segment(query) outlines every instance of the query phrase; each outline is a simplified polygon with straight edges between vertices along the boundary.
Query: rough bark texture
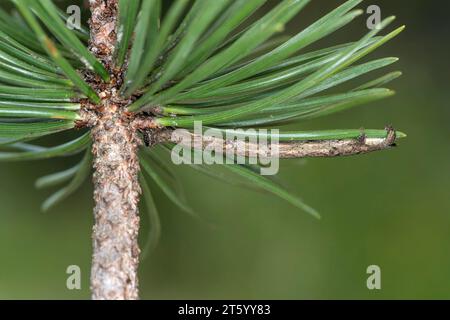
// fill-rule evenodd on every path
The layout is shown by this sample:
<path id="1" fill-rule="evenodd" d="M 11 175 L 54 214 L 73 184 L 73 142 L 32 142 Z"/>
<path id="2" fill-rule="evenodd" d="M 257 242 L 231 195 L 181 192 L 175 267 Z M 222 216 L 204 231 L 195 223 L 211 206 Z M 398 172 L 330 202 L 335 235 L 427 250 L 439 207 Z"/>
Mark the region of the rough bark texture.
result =
<path id="1" fill-rule="evenodd" d="M 285 142 L 279 142 L 276 149 L 272 150 L 269 143 L 266 148 L 262 148 L 259 144 L 246 141 L 243 139 L 234 141 L 222 139 L 218 137 L 194 134 L 183 131 L 175 132 L 166 131 L 159 138 L 168 141 L 201 150 L 208 148 L 208 150 L 222 150 L 222 154 L 234 155 L 246 157 L 271 158 L 269 157 L 290 158 L 323 157 L 329 157 L 348 156 L 373 152 L 389 148 L 395 146 L 396 136 L 394 128 L 386 127 L 387 134 L 385 139 L 375 138 L 367 138 L 363 135 L 358 139 L 329 140 L 311 141 Z"/>
<path id="2" fill-rule="evenodd" d="M 129 123 L 122 118 L 114 105 L 108 105 L 107 110 L 98 121 L 97 125 L 92 129 L 94 162 L 95 174 L 94 172 L 95 225 L 93 231 L 93 255 L 91 279 L 92 299 L 138 299 L 138 285 L 137 272 L 140 251 L 137 240 L 139 228 L 138 203 L 140 194 L 140 188 L 138 180 L 139 165 L 137 155 L 137 137 L 130 127 Z"/>
<path id="3" fill-rule="evenodd" d="M 108 84 L 104 84 L 94 77 L 87 79 L 97 91 L 102 100 L 101 104 L 95 106 L 86 104 L 86 114 L 90 116 L 87 122 L 93 125 L 92 129 L 94 164 L 94 194 L 95 206 L 94 210 L 95 224 L 93 230 L 93 252 L 91 276 L 92 299 L 138 299 L 138 281 L 137 272 L 140 252 L 137 241 L 139 228 L 138 203 L 140 195 L 140 187 L 138 182 L 139 166 L 137 152 L 139 141 L 130 116 L 124 109 L 127 103 L 119 98 L 117 94 L 121 79 L 121 73 L 111 69 L 111 58 L 116 37 L 115 31 L 117 12 L 117 0 L 90 0 L 92 15 L 91 22 L 91 38 L 90 49 L 104 64 L 110 70 L 112 81 Z"/>
<path id="4" fill-rule="evenodd" d="M 111 65 L 114 47 L 116 40 L 116 30 L 118 6 L 118 0 L 89 0 L 91 12 L 90 28 L 91 30 L 90 49 L 106 66 Z"/>

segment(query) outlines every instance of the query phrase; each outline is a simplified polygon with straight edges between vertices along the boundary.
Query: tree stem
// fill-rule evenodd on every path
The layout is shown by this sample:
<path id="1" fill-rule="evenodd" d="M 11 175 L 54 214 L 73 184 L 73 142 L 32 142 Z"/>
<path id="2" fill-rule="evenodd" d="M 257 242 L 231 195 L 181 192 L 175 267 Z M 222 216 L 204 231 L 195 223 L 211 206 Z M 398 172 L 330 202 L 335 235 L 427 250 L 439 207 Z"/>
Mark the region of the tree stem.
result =
<path id="1" fill-rule="evenodd" d="M 101 104 L 91 107 L 95 110 L 96 118 L 92 130 L 94 165 L 94 197 L 95 203 L 94 212 L 95 224 L 93 230 L 93 250 L 91 276 L 92 299 L 111 300 L 138 299 L 138 270 L 140 249 L 138 245 L 139 219 L 138 204 L 141 191 L 138 180 L 139 170 L 138 151 L 139 139 L 129 117 L 125 111 L 124 102 L 117 95 L 117 78 L 112 69 L 112 58 L 116 37 L 115 31 L 117 16 L 117 0 L 89 0 L 92 16 L 90 21 L 91 29 L 90 49 L 104 64 L 108 68 L 114 79 L 111 83 L 97 86 L 97 90 L 102 100 Z"/>
<path id="2" fill-rule="evenodd" d="M 114 112 L 115 106 L 108 105 L 108 109 L 112 112 L 105 112 L 96 125 L 92 130 L 94 163 L 94 193 L 95 205 L 94 209 L 95 223 L 93 231 L 93 252 L 91 278 L 92 299 L 138 299 L 138 279 L 137 274 L 140 252 L 137 241 L 139 229 L 138 205 L 140 194 L 140 188 L 138 180 L 139 166 L 137 154 L 137 138 L 135 132 L 131 129 L 129 124 L 122 119 L 119 112 Z"/>

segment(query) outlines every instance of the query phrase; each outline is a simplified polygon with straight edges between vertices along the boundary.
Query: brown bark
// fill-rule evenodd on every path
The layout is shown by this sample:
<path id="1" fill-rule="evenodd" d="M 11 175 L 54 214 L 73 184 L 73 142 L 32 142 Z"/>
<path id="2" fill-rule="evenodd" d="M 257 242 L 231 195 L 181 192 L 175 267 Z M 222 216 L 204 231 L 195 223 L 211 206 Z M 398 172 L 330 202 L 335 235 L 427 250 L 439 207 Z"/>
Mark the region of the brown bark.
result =
<path id="1" fill-rule="evenodd" d="M 91 30 L 90 47 L 91 52 L 97 56 L 106 66 L 111 65 L 116 37 L 116 31 L 118 7 L 118 0 L 89 0 L 90 10 L 91 10 L 90 29 Z"/>
<path id="2" fill-rule="evenodd" d="M 93 252 L 91 278 L 92 299 L 138 299 L 138 283 L 137 272 L 140 252 L 137 240 L 139 228 L 138 203 L 140 194 L 140 188 L 138 180 L 139 165 L 137 155 L 138 140 L 135 133 L 130 127 L 129 123 L 122 118 L 114 105 L 108 105 L 96 126 L 92 129 L 94 162 L 94 194 L 95 206 L 94 210 L 95 224 L 93 231 Z"/>
<path id="3" fill-rule="evenodd" d="M 86 114 L 91 117 L 85 122 L 93 125 L 92 134 L 93 142 L 92 151 L 94 158 L 94 197 L 95 203 L 94 212 L 95 224 L 93 230 L 93 250 L 91 276 L 92 299 L 138 299 L 138 278 L 137 274 L 140 252 L 137 241 L 139 228 L 138 203 L 141 189 L 138 182 L 139 166 L 137 154 L 139 141 L 129 115 L 124 110 L 128 102 L 120 99 L 117 94 L 121 76 L 119 72 L 112 70 L 111 65 L 114 44 L 116 39 L 115 29 L 117 14 L 117 0 L 90 0 L 92 15 L 91 22 L 91 38 L 90 49 L 104 64 L 110 71 L 112 80 L 110 84 L 105 84 L 95 78 L 89 79 L 92 86 L 96 88 L 103 101 L 98 105 L 86 105 Z"/>
<path id="4" fill-rule="evenodd" d="M 382 139 L 378 138 L 367 138 L 363 135 L 358 139 L 327 140 L 309 141 L 281 142 L 277 143 L 278 149 L 271 150 L 271 146 L 269 143 L 266 148 L 261 148 L 260 145 L 243 140 L 231 141 L 212 136 L 201 136 L 191 133 L 186 137 L 183 132 L 177 133 L 178 132 L 165 131 L 159 140 L 168 141 L 188 147 L 192 146 L 196 149 L 222 150 L 223 154 L 233 155 L 246 157 L 271 158 L 269 157 L 290 158 L 323 157 L 329 157 L 348 156 L 368 153 L 389 148 L 395 146 L 396 137 L 395 130 L 388 126 L 386 138 Z M 200 145 L 196 145 L 194 141 L 200 141 Z"/>

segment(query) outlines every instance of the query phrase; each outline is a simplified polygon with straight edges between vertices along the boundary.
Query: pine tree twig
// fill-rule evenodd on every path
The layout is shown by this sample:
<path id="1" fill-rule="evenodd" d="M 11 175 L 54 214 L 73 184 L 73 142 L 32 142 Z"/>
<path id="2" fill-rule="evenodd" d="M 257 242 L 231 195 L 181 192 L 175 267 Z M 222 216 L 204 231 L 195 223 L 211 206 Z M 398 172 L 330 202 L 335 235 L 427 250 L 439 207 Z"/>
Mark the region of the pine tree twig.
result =
<path id="1" fill-rule="evenodd" d="M 388 149 L 395 146 L 396 136 L 396 131 L 390 125 L 385 128 L 387 133 L 386 138 L 368 138 L 363 134 L 357 139 L 328 140 L 306 141 L 284 142 L 277 143 L 277 148 L 274 150 L 270 143 L 263 147 L 255 143 L 250 142 L 243 139 L 231 140 L 222 139 L 214 136 L 200 135 L 184 131 L 176 131 L 166 130 L 159 133 L 159 142 L 170 142 L 187 147 L 193 146 L 194 149 L 203 150 L 206 148 L 210 150 L 222 150 L 223 154 L 248 157 L 256 157 L 263 158 L 276 157 L 288 159 L 293 158 L 322 157 L 327 157 L 349 156 L 363 154 Z"/>

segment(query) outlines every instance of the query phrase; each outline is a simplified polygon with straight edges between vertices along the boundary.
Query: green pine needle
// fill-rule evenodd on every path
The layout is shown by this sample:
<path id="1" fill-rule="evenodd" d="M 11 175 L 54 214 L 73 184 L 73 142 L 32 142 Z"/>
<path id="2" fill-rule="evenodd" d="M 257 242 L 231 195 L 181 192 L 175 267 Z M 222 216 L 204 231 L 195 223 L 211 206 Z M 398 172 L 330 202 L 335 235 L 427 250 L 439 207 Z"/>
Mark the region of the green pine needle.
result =
<path id="1" fill-rule="evenodd" d="M 404 26 L 378 36 L 395 18 L 389 17 L 359 40 L 316 50 L 308 50 L 313 45 L 354 21 L 364 12 L 357 7 L 363 0 L 348 0 L 304 29 L 288 36 L 284 31 L 285 26 L 312 1 L 308 0 L 283 0 L 262 15 L 260 10 L 268 0 L 174 0 L 170 7 L 162 0 L 119 0 L 113 66 L 103 66 L 88 48 L 90 30 L 83 26 L 78 31 L 66 28 L 67 17 L 54 1 L 48 0 L 11 0 L 21 15 L 14 16 L 0 8 L 0 150 L 0 161 L 32 160 L 73 155 L 85 151 L 85 156 L 77 166 L 41 178 L 35 183 L 39 189 L 70 183 L 45 202 L 43 209 L 47 210 L 79 188 L 91 171 L 92 161 L 89 149 L 91 142 L 89 130 L 74 140 L 49 148 L 30 143 L 34 139 L 79 127 L 82 117 L 80 113 L 87 99 L 96 105 L 102 102 L 86 76 L 94 74 L 106 84 L 110 81 L 110 69 L 115 66 L 123 76 L 117 91 L 120 96 L 134 102 L 127 106 L 128 111 L 144 117 L 153 114 L 155 124 L 172 129 L 193 127 L 196 121 L 225 133 L 237 133 L 237 128 L 276 127 L 329 115 L 393 96 L 394 90 L 383 87 L 401 75 L 400 71 L 390 71 L 361 83 L 360 78 L 393 65 L 399 59 L 389 57 L 360 61 L 403 31 Z M 150 188 L 144 177 L 149 177 L 179 209 L 194 214 L 183 195 L 178 178 L 167 163 L 170 144 L 155 147 L 139 155 L 144 174 L 140 178 L 151 227 L 150 246 L 154 246 L 160 234 L 160 221 Z M 319 217 L 317 212 L 269 178 L 260 176 L 252 167 L 234 164 L 223 166 L 223 170 L 204 165 L 189 165 L 197 171 L 227 182 L 258 188 L 278 196 L 315 217 Z M 276 136 L 272 135 L 263 137 L 292 141 L 359 139 L 362 129 L 345 130 L 282 131 Z M 363 133 L 368 138 L 386 139 L 386 131 L 366 129 Z M 344 83 L 354 89 L 339 91 Z M 397 131 L 397 138 L 404 138 L 407 134 Z"/>

